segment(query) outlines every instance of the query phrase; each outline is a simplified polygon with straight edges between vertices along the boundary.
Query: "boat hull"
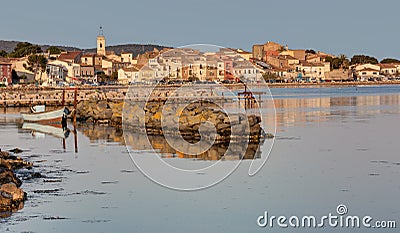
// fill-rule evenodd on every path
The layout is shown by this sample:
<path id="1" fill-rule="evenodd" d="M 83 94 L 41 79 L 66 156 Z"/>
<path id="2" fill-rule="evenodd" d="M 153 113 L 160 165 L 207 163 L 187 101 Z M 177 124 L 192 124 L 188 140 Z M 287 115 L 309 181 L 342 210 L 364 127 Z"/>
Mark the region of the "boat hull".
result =
<path id="1" fill-rule="evenodd" d="M 62 127 L 64 117 L 65 118 L 66 117 L 65 112 L 65 108 L 63 108 L 56 110 L 47 112 L 33 113 L 23 113 L 21 114 L 24 121 L 24 122 L 28 122 L 46 125 Z"/>

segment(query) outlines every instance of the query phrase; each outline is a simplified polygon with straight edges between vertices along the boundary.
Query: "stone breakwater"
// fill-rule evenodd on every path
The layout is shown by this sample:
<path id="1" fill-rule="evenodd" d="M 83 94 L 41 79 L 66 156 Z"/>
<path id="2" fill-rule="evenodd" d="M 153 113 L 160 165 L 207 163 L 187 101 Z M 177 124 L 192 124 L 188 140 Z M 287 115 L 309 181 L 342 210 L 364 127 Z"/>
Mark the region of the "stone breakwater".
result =
<path id="1" fill-rule="evenodd" d="M 12 155 L 9 153 L 0 150 L 0 217 L 4 216 L 9 216 L 10 213 L 18 210 L 22 208 L 26 199 L 26 193 L 19 187 L 22 185 L 22 181 L 15 175 L 14 171 L 21 168 L 32 167 L 31 163 L 27 162 L 20 158 Z"/>
<path id="2" fill-rule="evenodd" d="M 257 115 L 246 115 L 242 113 L 228 114 L 216 104 L 205 101 L 199 101 L 187 104 L 184 108 L 177 104 L 167 104 L 162 100 L 144 102 L 129 101 L 125 103 L 128 106 L 124 106 L 124 102 L 105 100 L 95 100 L 91 100 L 79 102 L 77 108 L 77 119 L 82 122 L 104 124 L 108 124 L 116 126 L 124 126 L 136 131 L 141 131 L 146 130 L 147 135 L 170 135 L 181 136 L 189 142 L 195 142 L 208 135 L 215 135 L 215 142 L 225 142 L 231 140 L 241 140 L 249 138 L 251 142 L 258 142 L 265 137 L 273 137 L 273 135 L 264 132 L 261 126 L 261 117 Z M 205 121 L 212 124 L 203 124 Z M 233 133 L 234 132 L 241 132 L 241 134 Z"/>
<path id="3" fill-rule="evenodd" d="M 28 107 L 34 105 L 44 104 L 47 106 L 59 106 L 62 104 L 63 94 L 63 89 L 41 90 L 11 90 L 13 89 L 0 92 L 0 107 Z M 90 89 L 84 90 L 80 89 L 77 93 L 77 100 L 80 101 L 92 99 L 96 99 L 101 100 L 101 99 L 124 100 L 126 92 L 126 88 L 122 89 L 115 89 Z M 72 106 L 74 101 L 74 90 L 65 90 L 64 100 L 66 105 Z"/>
<path id="4" fill-rule="evenodd" d="M 75 88 L 69 88 L 67 89 L 39 89 L 35 90 L 29 89 L 1 89 L 0 96 L 0 107 L 28 107 L 33 105 L 44 104 L 48 106 L 59 106 L 62 104 L 64 90 L 64 104 L 72 106 L 74 102 L 75 94 Z M 137 101 L 144 101 L 151 92 L 152 97 L 161 98 L 167 96 L 171 96 L 175 88 L 171 87 L 159 87 L 155 88 L 152 86 L 136 86 L 132 87 L 120 86 L 113 87 L 89 88 L 77 88 L 77 101 L 94 100 L 103 100 L 124 101 L 129 89 L 131 94 L 130 99 Z M 225 101 L 229 101 L 229 98 L 218 96 L 213 92 L 213 87 L 208 87 L 201 89 L 201 97 L 206 98 L 213 98 L 214 100 Z M 185 98 L 185 96 L 175 96 L 171 98 Z"/>

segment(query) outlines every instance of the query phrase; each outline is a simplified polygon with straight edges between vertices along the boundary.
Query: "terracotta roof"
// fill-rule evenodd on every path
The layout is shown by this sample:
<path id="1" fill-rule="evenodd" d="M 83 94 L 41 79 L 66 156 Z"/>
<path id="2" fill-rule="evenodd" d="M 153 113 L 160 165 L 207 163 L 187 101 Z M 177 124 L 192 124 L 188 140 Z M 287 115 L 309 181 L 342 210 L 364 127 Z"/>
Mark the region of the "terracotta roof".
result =
<path id="1" fill-rule="evenodd" d="M 387 69 L 391 68 L 396 69 L 397 67 L 393 64 L 378 64 L 378 67 L 379 65 L 381 69 Z"/>
<path id="2" fill-rule="evenodd" d="M 81 56 L 82 57 L 92 57 L 96 55 L 91 53 L 90 53 L 86 53 Z"/>
<path id="3" fill-rule="evenodd" d="M 132 67 L 134 66 L 131 67 L 123 68 L 124 71 L 129 72 L 137 72 L 140 70 L 136 67 Z"/>
<path id="4" fill-rule="evenodd" d="M 74 52 L 70 52 L 62 53 L 58 58 L 58 59 L 63 60 L 69 60 L 74 59 L 82 53 L 81 51 L 72 51 Z"/>
<path id="5" fill-rule="evenodd" d="M 373 69 L 369 68 L 365 68 L 360 70 L 357 72 L 365 71 L 369 71 L 378 72 L 378 70 Z"/>

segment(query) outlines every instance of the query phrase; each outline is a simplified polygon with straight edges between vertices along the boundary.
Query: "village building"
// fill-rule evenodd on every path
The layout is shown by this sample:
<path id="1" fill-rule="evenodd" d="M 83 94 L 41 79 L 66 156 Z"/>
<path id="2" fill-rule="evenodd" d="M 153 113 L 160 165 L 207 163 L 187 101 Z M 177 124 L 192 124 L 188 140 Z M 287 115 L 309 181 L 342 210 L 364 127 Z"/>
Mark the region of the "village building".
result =
<path id="1" fill-rule="evenodd" d="M 96 79 L 95 81 L 95 70 L 96 72 L 95 66 L 91 65 L 81 65 L 81 70 L 80 68 L 81 73 L 80 78 L 81 76 L 81 79 L 87 82 L 91 83 L 97 81 Z"/>
<path id="2" fill-rule="evenodd" d="M 83 65 L 91 66 L 95 66 L 95 54 L 90 53 L 86 53 L 81 56 L 81 60 L 80 64 Z"/>
<path id="3" fill-rule="evenodd" d="M 138 80 L 139 76 L 139 69 L 136 67 L 132 66 L 130 67 L 118 69 L 118 83 L 121 84 L 125 85 L 136 82 Z"/>
<path id="4" fill-rule="evenodd" d="M 267 54 L 268 55 L 278 55 L 280 50 L 281 52 L 284 48 L 285 47 L 277 43 L 268 41 L 267 43 L 259 45 L 253 45 L 252 48 L 252 58 L 260 60 L 266 61 Z"/>
<path id="5" fill-rule="evenodd" d="M 80 64 L 81 62 L 82 51 L 73 51 L 71 52 L 62 52 L 58 58 L 58 60 L 59 60 L 71 63 Z"/>
<path id="6" fill-rule="evenodd" d="M 301 61 L 305 61 L 306 59 L 306 54 L 305 50 L 297 49 L 299 50 L 285 50 L 280 53 L 280 55 L 284 55 L 293 57 Z"/>
<path id="7" fill-rule="evenodd" d="M 53 63 L 50 63 L 46 65 L 46 70 L 45 74 L 41 74 L 43 75 L 45 79 L 43 83 L 46 86 L 56 86 L 60 84 L 61 82 L 65 82 L 68 74 L 68 72 L 67 68 L 62 65 Z"/>
<path id="8" fill-rule="evenodd" d="M 12 84 L 12 64 L 10 63 L 4 63 L 0 62 L 0 84 L 3 85 L 7 86 Z"/>
<path id="9" fill-rule="evenodd" d="M 311 82 L 316 81 L 316 82 L 321 81 L 325 79 L 325 72 L 326 68 L 324 63 L 311 63 L 304 61 L 302 61 L 296 66 L 295 70 L 298 75 L 298 78 L 302 80 Z"/>
<path id="10" fill-rule="evenodd" d="M 397 75 L 398 73 L 398 71 L 396 65 L 392 64 L 379 64 L 380 70 L 380 74 L 388 77 L 393 77 Z"/>

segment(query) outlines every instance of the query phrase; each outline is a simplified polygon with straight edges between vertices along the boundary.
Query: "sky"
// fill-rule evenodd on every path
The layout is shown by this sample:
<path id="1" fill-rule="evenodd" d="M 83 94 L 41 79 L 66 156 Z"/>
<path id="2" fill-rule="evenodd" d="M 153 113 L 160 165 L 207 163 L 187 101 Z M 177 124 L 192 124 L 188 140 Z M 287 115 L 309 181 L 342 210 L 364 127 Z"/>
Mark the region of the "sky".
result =
<path id="1" fill-rule="evenodd" d="M 336 54 L 345 54 L 350 57 L 355 54 L 367 54 L 382 59 L 388 57 L 400 58 L 400 47 L 397 43 L 400 36 L 398 12 L 400 1 L 396 0 L 264 0 L 148 0 L 144 1 L 130 0 L 65 0 L 61 1 L 47 0 L 15 0 L 11 1 L 3 1 L 0 6 L 0 40 L 28 41 L 32 43 L 73 46 L 83 48 L 92 48 L 96 46 L 96 37 L 102 24 L 108 45 L 131 43 L 157 44 L 176 47 L 192 44 L 212 44 L 225 47 L 240 48 L 251 51 L 252 45 L 273 41 L 288 46 L 292 49 L 310 49 Z"/>

